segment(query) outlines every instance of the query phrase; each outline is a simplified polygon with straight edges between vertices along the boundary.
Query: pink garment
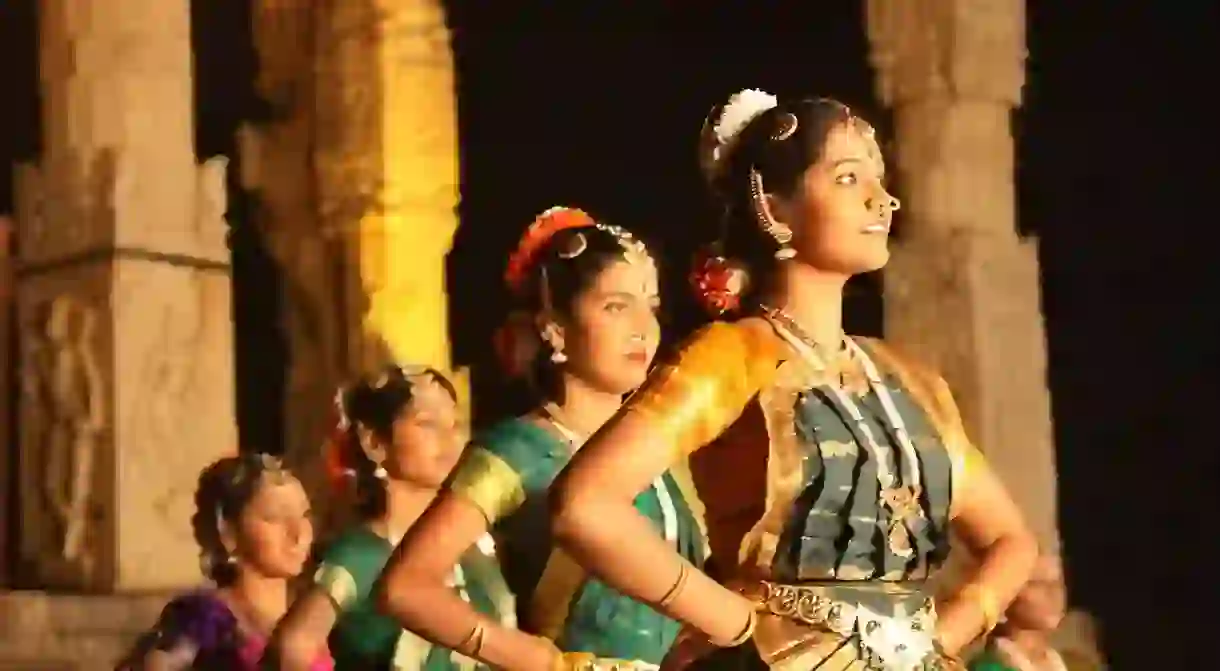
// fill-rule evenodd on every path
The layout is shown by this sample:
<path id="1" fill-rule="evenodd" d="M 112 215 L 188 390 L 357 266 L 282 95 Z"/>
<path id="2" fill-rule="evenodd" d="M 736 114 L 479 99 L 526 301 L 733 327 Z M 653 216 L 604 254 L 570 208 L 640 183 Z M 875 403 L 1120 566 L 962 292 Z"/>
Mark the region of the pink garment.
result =
<path id="1" fill-rule="evenodd" d="M 265 638 L 244 635 L 235 616 L 224 600 L 211 591 L 191 592 L 174 599 L 166 606 L 154 628 L 143 637 L 127 660 L 119 665 L 120 669 L 139 668 L 133 661 L 143 659 L 152 649 L 187 655 L 186 662 L 201 668 L 222 668 L 237 671 L 261 671 L 261 662 L 267 643 Z M 324 651 L 318 660 L 310 667 L 310 671 L 333 671 L 334 663 L 328 651 Z"/>
<path id="2" fill-rule="evenodd" d="M 260 671 L 261 667 L 260 663 L 266 648 L 267 641 L 261 637 L 246 637 L 238 652 L 242 667 L 241 671 Z M 316 660 L 310 667 L 310 671 L 334 671 L 334 663 L 329 654 L 325 652 L 322 657 Z"/>

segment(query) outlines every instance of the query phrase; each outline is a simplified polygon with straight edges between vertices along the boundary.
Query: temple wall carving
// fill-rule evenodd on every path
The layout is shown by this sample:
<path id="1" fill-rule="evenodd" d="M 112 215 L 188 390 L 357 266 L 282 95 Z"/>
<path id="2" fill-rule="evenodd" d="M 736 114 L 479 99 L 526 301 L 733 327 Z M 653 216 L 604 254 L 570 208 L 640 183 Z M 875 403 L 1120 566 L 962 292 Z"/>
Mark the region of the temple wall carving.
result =
<path id="1" fill-rule="evenodd" d="M 197 165 L 194 158 L 192 80 L 188 2 L 143 0 L 121 12 L 107 12 L 89 3 L 47 0 L 40 5 L 40 61 L 44 135 L 41 161 L 17 170 L 15 294 L 19 347 L 20 500 L 24 524 L 20 541 L 22 584 L 98 592 L 179 588 L 196 584 L 201 576 L 189 522 L 197 473 L 216 457 L 236 449 L 230 285 L 226 240 L 225 158 Z"/>

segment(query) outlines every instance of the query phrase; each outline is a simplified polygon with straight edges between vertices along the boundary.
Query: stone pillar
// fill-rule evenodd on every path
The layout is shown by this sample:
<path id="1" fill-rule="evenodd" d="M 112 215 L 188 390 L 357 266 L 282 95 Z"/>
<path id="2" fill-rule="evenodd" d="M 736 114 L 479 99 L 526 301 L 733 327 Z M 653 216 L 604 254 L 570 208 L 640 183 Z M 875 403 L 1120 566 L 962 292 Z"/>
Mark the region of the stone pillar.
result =
<path id="1" fill-rule="evenodd" d="M 444 370 L 450 369 L 445 262 L 457 226 L 458 152 L 453 66 L 444 14 L 440 0 L 349 0 L 317 3 L 315 164 L 322 226 L 344 240 L 349 269 L 345 295 L 348 329 L 348 361 L 353 369 L 367 369 L 388 360 L 429 364 Z"/>
<path id="2" fill-rule="evenodd" d="M 1020 104 L 1026 52 L 1023 0 L 868 0 L 867 19 L 879 95 L 894 114 L 897 180 L 903 199 L 902 224 L 885 277 L 885 328 L 887 338 L 938 366 L 954 390 L 969 430 L 1009 487 L 1040 539 L 1052 552 L 1058 549 L 1055 457 L 1051 427 L 1036 240 L 1017 234 L 1013 145 L 1010 114 Z"/>
<path id="3" fill-rule="evenodd" d="M 119 12 L 111 3 L 41 0 L 39 32 L 41 97 L 45 134 L 41 164 L 20 169 L 17 186 L 17 298 L 22 393 L 19 402 L 22 526 L 21 551 L 27 581 L 47 587 L 95 591 L 160 590 L 196 585 L 201 578 L 190 525 L 196 477 L 203 466 L 235 448 L 231 302 L 225 223 L 224 159 L 197 166 L 193 148 L 193 92 L 188 0 L 131 0 Z"/>
<path id="4" fill-rule="evenodd" d="M 7 217 L 0 216 L 0 588 L 7 586 L 11 578 L 10 570 L 11 544 L 15 541 L 10 523 L 17 496 L 11 485 L 16 483 L 13 470 L 17 463 L 17 450 L 12 441 L 15 435 L 13 420 L 15 416 L 11 394 L 13 377 L 15 372 L 10 355 L 12 348 L 13 283 L 12 268 L 12 245 L 14 228 L 12 220 Z"/>
<path id="5" fill-rule="evenodd" d="M 343 239 L 324 230 L 318 210 L 318 181 L 313 158 L 315 78 L 314 73 L 315 12 L 313 0 L 260 0 L 253 5 L 253 26 L 260 67 L 257 84 L 261 98 L 268 103 L 271 117 L 259 124 L 241 129 L 242 184 L 253 195 L 252 214 L 258 233 L 278 267 L 281 311 L 279 318 L 288 351 L 285 397 L 284 453 L 288 463 L 303 479 L 321 519 L 328 520 L 334 500 L 326 482 L 321 451 L 336 421 L 329 411 L 336 389 L 349 375 L 343 295 L 345 282 Z"/>

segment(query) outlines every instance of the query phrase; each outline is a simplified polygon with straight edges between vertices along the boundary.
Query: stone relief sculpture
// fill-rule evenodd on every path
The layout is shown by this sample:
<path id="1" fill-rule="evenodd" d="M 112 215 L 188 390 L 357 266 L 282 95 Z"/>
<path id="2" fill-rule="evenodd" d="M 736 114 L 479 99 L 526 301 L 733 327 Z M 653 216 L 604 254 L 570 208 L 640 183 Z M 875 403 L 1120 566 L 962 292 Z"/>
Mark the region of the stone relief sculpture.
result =
<path id="1" fill-rule="evenodd" d="M 45 508 L 58 526 L 53 549 L 44 545 L 41 551 L 53 551 L 66 572 L 87 583 L 92 581 L 97 563 L 90 536 L 93 515 L 95 471 L 106 425 L 105 387 L 93 344 L 99 315 L 95 308 L 66 295 L 48 301 L 35 322 L 24 334 L 26 343 L 25 365 L 21 373 L 23 401 L 28 407 L 23 420 L 34 440 L 27 447 L 26 454 L 42 456 L 38 485 Z"/>
<path id="2" fill-rule="evenodd" d="M 140 471 L 151 473 L 167 469 L 175 473 L 192 473 L 200 469 L 191 450 L 174 448 L 181 440 L 182 432 L 191 430 L 192 397 L 201 398 L 206 393 L 194 388 L 197 376 L 196 354 L 204 349 L 203 339 L 204 331 L 201 288 L 196 277 L 181 279 L 191 284 L 187 289 L 166 292 L 158 319 L 150 319 L 149 326 L 154 326 L 145 358 L 134 388 L 140 390 L 140 397 L 130 409 L 137 419 L 132 427 L 135 431 L 134 440 L 125 446 L 131 456 L 140 462 Z M 193 509 L 193 478 L 152 477 L 148 484 L 155 489 L 149 493 L 153 512 L 167 528 L 190 536 L 188 521 Z"/>

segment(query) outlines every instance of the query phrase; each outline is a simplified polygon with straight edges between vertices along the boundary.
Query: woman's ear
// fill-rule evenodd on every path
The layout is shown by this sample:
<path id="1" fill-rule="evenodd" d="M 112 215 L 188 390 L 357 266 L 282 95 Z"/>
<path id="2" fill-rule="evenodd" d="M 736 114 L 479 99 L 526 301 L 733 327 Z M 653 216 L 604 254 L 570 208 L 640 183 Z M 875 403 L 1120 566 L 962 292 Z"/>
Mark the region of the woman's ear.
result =
<path id="1" fill-rule="evenodd" d="M 372 431 L 362 426 L 358 426 L 357 431 L 360 447 L 366 457 L 376 466 L 382 466 L 387 456 L 385 447 Z"/>
<path id="2" fill-rule="evenodd" d="M 564 348 L 564 329 L 554 319 L 544 315 L 540 315 L 536 321 L 536 326 L 541 339 L 555 352 L 561 352 Z"/>

